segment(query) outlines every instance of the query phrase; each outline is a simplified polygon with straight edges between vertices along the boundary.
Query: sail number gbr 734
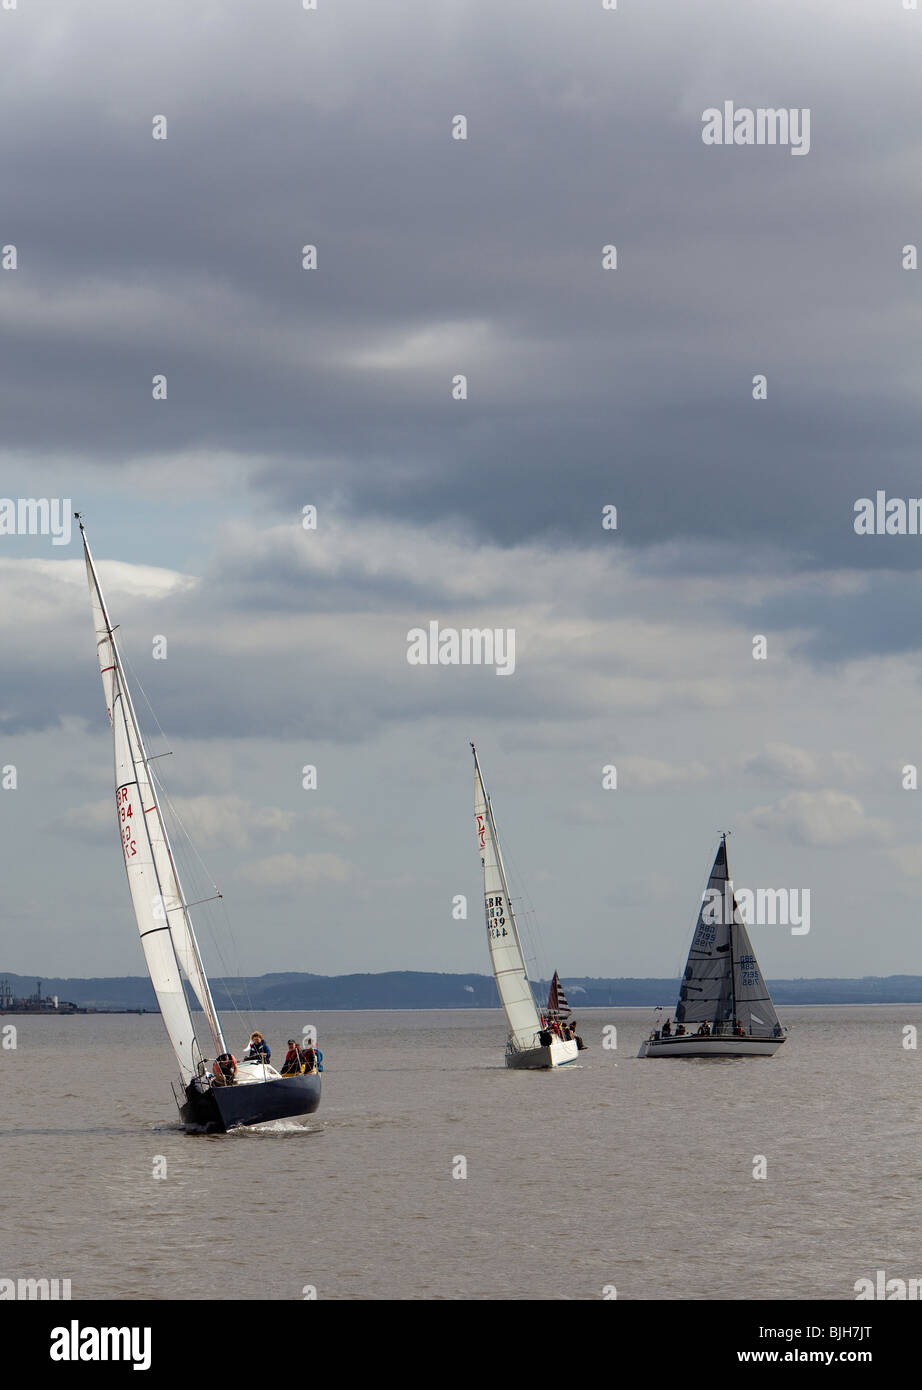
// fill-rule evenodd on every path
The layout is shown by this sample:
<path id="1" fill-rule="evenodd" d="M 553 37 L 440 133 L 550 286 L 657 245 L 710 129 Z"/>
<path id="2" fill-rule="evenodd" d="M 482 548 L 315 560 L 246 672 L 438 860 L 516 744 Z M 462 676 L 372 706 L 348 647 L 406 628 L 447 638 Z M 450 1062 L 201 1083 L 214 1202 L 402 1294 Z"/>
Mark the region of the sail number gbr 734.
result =
<path id="1" fill-rule="evenodd" d="M 128 789 L 125 785 L 117 790 L 117 806 L 124 853 L 126 861 L 137 853 L 136 842 L 134 838 L 133 809 Z"/>

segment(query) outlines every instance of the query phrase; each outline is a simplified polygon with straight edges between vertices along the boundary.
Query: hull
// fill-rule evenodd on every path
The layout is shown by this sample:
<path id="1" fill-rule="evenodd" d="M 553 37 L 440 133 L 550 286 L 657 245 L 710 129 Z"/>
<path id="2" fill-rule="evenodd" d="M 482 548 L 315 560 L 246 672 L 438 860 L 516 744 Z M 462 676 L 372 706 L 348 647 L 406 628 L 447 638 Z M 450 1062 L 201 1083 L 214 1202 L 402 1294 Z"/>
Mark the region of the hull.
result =
<path id="1" fill-rule="evenodd" d="M 695 1034 L 647 1039 L 642 1043 L 637 1057 L 715 1057 L 772 1056 L 785 1041 L 785 1037 L 771 1038 L 740 1037 L 732 1035 L 699 1036 Z"/>
<path id="2" fill-rule="evenodd" d="M 579 1048 L 576 1039 L 566 1040 L 555 1040 L 550 1045 L 518 1051 L 506 1051 L 506 1066 L 515 1069 L 550 1069 L 574 1062 L 578 1058 Z"/>
<path id="3" fill-rule="evenodd" d="M 218 1133 L 280 1119 L 294 1119 L 315 1113 L 321 1100 L 321 1076 L 317 1073 L 283 1077 L 275 1075 L 264 1080 L 255 1079 L 230 1086 L 200 1088 L 193 1082 L 185 1089 L 185 1103 L 180 1105 L 180 1118 L 188 1131 Z"/>

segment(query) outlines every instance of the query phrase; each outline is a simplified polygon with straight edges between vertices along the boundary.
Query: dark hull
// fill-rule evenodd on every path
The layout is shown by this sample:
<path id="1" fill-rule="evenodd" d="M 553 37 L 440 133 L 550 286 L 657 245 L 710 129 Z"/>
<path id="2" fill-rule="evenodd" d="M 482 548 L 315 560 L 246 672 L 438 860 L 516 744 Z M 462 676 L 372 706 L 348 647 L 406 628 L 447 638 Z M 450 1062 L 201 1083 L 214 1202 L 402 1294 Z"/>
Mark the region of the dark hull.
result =
<path id="1" fill-rule="evenodd" d="M 703 1035 L 668 1035 L 664 1038 L 661 1034 L 647 1039 L 641 1044 L 638 1057 L 652 1057 L 675 1056 L 683 1057 L 772 1056 L 786 1039 L 785 1035 L 774 1037 L 755 1037 L 748 1035 L 719 1034 Z"/>
<path id="2" fill-rule="evenodd" d="M 321 1096 L 321 1078 L 319 1074 L 303 1074 L 266 1081 L 212 1088 L 200 1093 L 192 1083 L 186 1089 L 186 1103 L 180 1107 L 180 1116 L 186 1128 L 207 1132 L 225 1132 L 234 1128 L 311 1114 L 317 1110 Z"/>

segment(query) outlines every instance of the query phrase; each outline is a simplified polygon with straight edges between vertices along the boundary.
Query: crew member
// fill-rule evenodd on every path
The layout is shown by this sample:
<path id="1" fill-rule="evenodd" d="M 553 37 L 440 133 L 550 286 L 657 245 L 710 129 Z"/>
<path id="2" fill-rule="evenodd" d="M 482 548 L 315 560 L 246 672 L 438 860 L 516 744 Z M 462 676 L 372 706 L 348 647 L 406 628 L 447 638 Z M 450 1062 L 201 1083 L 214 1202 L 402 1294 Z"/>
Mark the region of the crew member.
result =
<path id="1" fill-rule="evenodd" d="M 249 1044 L 244 1055 L 244 1060 L 254 1060 L 269 1063 L 271 1056 L 270 1048 L 259 1032 L 253 1032 L 250 1036 Z"/>
<path id="2" fill-rule="evenodd" d="M 304 1056 L 295 1039 L 289 1038 L 288 1043 L 288 1050 L 279 1074 L 286 1075 L 300 1074 L 304 1067 Z"/>
<path id="3" fill-rule="evenodd" d="M 217 1057 L 213 1065 L 214 1080 L 212 1084 L 219 1086 L 236 1084 L 237 1062 L 234 1055 L 226 1052 Z"/>

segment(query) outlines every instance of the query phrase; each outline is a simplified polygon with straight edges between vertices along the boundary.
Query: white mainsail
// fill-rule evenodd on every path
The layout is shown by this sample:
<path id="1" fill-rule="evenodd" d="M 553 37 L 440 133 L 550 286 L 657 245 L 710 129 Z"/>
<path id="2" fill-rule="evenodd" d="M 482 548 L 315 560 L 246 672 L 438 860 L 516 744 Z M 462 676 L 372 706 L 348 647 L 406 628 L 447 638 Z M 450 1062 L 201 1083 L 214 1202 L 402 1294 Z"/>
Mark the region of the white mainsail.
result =
<path id="1" fill-rule="evenodd" d="M 478 850 L 483 868 L 485 911 L 488 942 L 495 979 L 508 1026 L 511 1046 L 518 1050 L 536 1047 L 541 1024 L 529 981 L 509 893 L 490 802 L 486 793 L 475 748 L 471 744 L 475 765 L 475 822 Z"/>
<path id="2" fill-rule="evenodd" d="M 227 1051 L 186 907 L 166 829 L 148 765 L 148 759 L 82 522 L 80 526 L 83 540 L 101 676 L 114 739 L 116 808 L 127 875 L 142 945 L 163 1019 L 185 1082 L 194 1076 L 202 1059 L 183 985 L 183 971 L 204 1011 L 216 1054 Z"/>

